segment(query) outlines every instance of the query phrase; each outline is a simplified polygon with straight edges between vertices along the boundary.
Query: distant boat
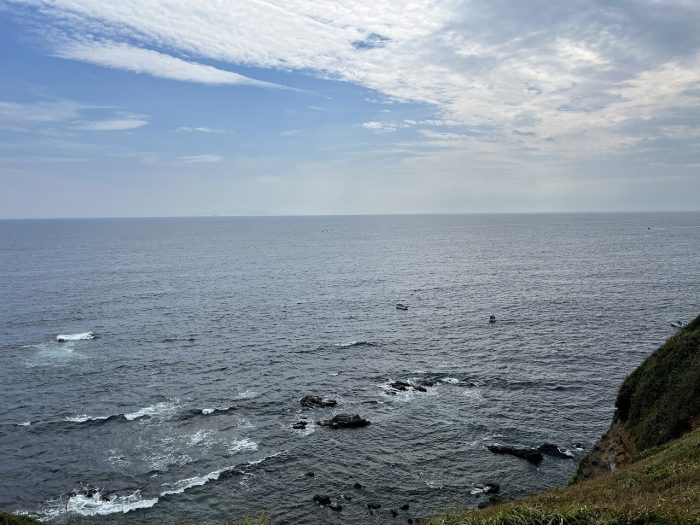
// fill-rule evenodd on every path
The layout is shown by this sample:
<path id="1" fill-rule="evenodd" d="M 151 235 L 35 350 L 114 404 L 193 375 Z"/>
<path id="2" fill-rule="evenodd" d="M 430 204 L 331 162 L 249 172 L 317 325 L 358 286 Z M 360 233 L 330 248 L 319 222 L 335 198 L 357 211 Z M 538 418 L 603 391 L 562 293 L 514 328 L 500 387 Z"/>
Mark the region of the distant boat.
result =
<path id="1" fill-rule="evenodd" d="M 682 328 L 686 325 L 685 324 L 684 322 L 679 320 L 680 321 L 675 321 L 670 323 L 671 326 L 677 328 Z"/>
<path id="2" fill-rule="evenodd" d="M 401 310 L 408 310 L 408 306 L 401 303 L 397 303 L 396 305 L 396 309 Z"/>

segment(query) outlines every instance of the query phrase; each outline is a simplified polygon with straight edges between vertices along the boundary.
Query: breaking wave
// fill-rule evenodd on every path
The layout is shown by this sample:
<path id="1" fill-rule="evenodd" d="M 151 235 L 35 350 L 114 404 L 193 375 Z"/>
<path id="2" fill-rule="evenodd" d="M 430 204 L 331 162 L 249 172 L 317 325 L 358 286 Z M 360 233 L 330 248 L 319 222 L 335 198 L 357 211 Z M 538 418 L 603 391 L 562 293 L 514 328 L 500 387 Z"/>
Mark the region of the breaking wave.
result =
<path id="1" fill-rule="evenodd" d="M 91 331 L 87 332 L 74 334 L 60 334 L 56 336 L 56 341 L 60 342 L 73 341 L 88 340 L 93 339 L 97 336 Z"/>

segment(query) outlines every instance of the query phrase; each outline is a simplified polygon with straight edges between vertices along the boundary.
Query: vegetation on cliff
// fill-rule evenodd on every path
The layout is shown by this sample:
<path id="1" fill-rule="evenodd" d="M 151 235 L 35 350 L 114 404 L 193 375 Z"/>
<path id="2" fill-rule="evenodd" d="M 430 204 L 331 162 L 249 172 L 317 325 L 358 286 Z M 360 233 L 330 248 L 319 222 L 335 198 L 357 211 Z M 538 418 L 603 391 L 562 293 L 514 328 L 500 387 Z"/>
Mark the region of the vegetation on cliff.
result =
<path id="1" fill-rule="evenodd" d="M 654 353 L 623 382 L 616 403 L 616 419 L 625 425 L 634 441 L 638 451 L 658 446 L 682 435 L 698 425 L 700 414 L 700 316 L 672 337 Z"/>
<path id="2" fill-rule="evenodd" d="M 568 487 L 551 490 L 535 496 L 480 510 L 453 511 L 424 522 L 429 525 L 533 525 L 538 524 L 583 525 L 697 525 L 700 521 L 700 429 L 692 430 L 700 425 L 700 316 L 667 341 L 627 378 L 620 389 L 616 403 L 617 410 L 611 428 L 596 445 L 593 451 L 581 462 L 575 483 Z"/>

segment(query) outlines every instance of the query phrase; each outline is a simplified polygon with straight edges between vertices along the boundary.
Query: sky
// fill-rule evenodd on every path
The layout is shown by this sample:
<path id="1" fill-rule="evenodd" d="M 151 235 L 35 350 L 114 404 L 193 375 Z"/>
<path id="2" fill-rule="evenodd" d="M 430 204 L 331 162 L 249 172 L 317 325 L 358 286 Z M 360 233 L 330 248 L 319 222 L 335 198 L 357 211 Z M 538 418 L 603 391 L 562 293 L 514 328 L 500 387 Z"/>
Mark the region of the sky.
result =
<path id="1" fill-rule="evenodd" d="M 258 0 L 0 0 L 0 218 L 157 216 L 700 210 L 700 0 L 416 0 L 412 1 Z"/>

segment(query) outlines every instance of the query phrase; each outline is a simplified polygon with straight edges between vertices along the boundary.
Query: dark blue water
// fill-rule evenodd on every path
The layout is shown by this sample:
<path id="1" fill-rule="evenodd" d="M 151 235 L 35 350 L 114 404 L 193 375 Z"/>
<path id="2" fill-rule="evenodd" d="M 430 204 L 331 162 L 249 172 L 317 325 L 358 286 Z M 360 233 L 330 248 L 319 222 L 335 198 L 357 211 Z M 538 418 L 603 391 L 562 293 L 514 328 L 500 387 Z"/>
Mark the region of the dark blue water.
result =
<path id="1" fill-rule="evenodd" d="M 534 446 L 546 441 L 574 451 L 577 441 L 589 447 L 608 426 L 619 382 L 674 331 L 669 321 L 690 319 L 700 312 L 700 213 L 644 214 L 246 218 L 20 221 L 0 221 L 0 508 L 64 522 L 77 513 L 88 521 L 219 521 L 267 511 L 275 523 L 389 523 L 389 508 L 408 503 L 402 519 L 436 513 L 451 505 L 475 505 L 484 497 L 470 492 L 475 484 L 495 480 L 506 495 L 517 496 L 567 482 L 575 471 L 575 462 L 547 457 L 538 467 L 513 457 L 492 455 L 484 446 L 493 443 Z M 311 424 L 303 431 L 290 426 L 303 416 L 311 422 L 344 412 L 358 413 L 372 422 L 363 429 L 333 430 Z M 337 408 L 303 409 L 298 400 L 308 393 L 337 398 Z M 434 382 L 427 392 L 411 391 L 388 395 L 389 381 Z M 328 494 L 345 508 L 338 514 L 311 502 L 314 494 Z M 55 336 L 93 332 L 99 337 L 58 343 Z M 89 486 L 103 489 L 93 496 L 72 492 Z M 383 507 L 370 516 L 366 503 L 379 502 Z M 397 301 L 409 305 L 407 312 L 395 309 Z"/>

